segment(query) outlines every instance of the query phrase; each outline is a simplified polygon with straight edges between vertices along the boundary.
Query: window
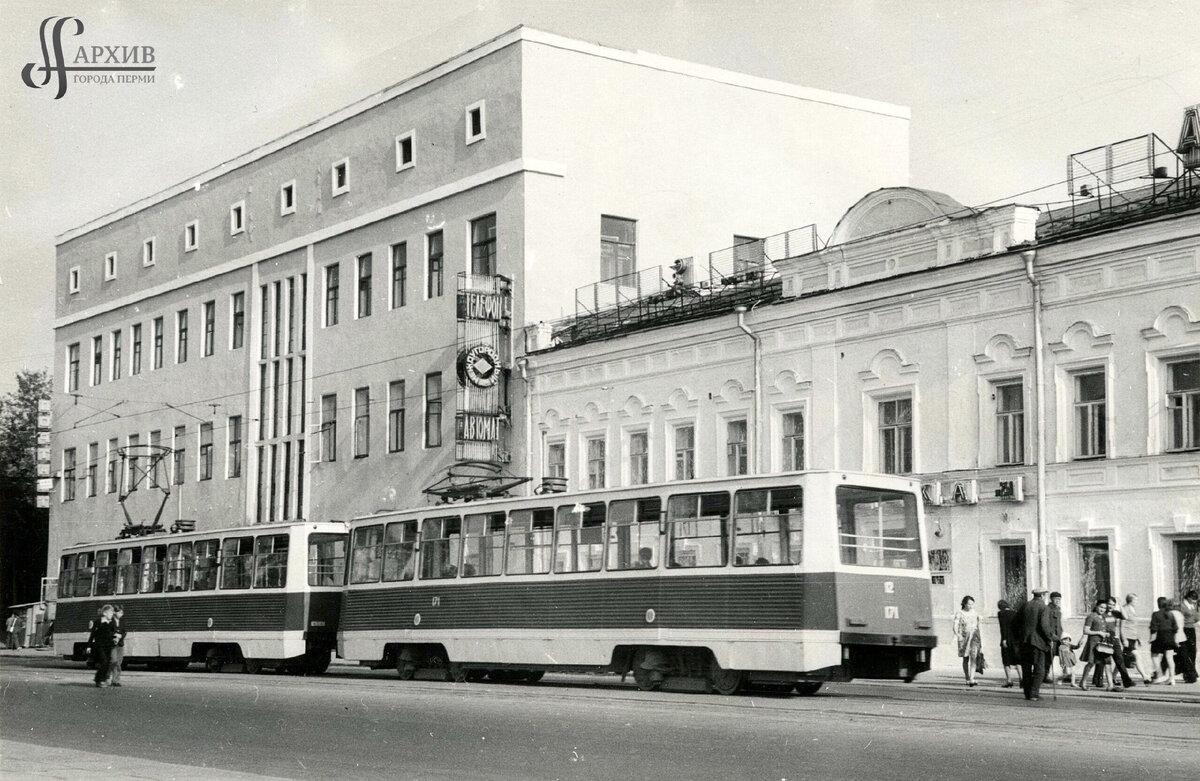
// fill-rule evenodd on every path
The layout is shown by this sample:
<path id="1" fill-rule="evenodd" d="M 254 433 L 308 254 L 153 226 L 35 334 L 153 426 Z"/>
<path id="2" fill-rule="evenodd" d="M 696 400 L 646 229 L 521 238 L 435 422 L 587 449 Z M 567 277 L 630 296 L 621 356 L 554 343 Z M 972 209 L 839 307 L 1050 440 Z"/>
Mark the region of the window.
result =
<path id="1" fill-rule="evenodd" d="M 185 224 L 184 239 L 184 246 L 185 252 L 190 252 L 198 249 L 198 221 L 193 221 Z"/>
<path id="2" fill-rule="evenodd" d="M 100 385 L 102 381 L 103 365 L 103 337 L 97 336 L 92 338 L 92 362 L 91 385 L 94 386 Z"/>
<path id="3" fill-rule="evenodd" d="M 119 441 L 115 437 L 108 440 L 106 451 L 106 460 L 107 460 L 105 489 L 106 493 L 113 493 L 117 491 L 119 483 Z"/>
<path id="4" fill-rule="evenodd" d="M 681 425 L 674 428 L 675 474 L 675 480 L 689 480 L 695 478 L 695 440 L 694 425 Z"/>
<path id="5" fill-rule="evenodd" d="M 725 491 L 699 494 L 687 494 L 671 496 L 668 502 L 667 525 L 668 567 L 679 568 L 724 566 L 728 560 L 728 523 L 730 512 L 730 497 Z"/>
<path id="6" fill-rule="evenodd" d="M 132 328 L 132 346 L 131 369 L 131 374 L 134 375 L 140 374 L 142 366 L 142 326 L 136 323 Z"/>
<path id="7" fill-rule="evenodd" d="M 1075 454 L 1077 459 L 1096 458 L 1103 457 L 1106 453 L 1106 397 L 1105 372 L 1101 370 L 1074 375 L 1075 393 L 1075 427 L 1076 443 Z"/>
<path id="8" fill-rule="evenodd" d="M 204 332 L 202 350 L 205 357 L 213 355 L 215 340 L 215 301 L 209 301 L 204 303 L 202 307 L 204 324 Z"/>
<path id="9" fill-rule="evenodd" d="M 230 235 L 236 235 L 245 231 L 245 202 L 242 201 L 231 205 L 229 215 L 229 223 Z"/>
<path id="10" fill-rule="evenodd" d="M 390 307 L 394 309 L 406 306 L 407 278 L 407 258 L 406 243 L 402 242 L 391 246 L 391 292 Z"/>
<path id="11" fill-rule="evenodd" d="M 327 394 L 322 396 L 321 407 L 322 461 L 330 462 L 336 461 L 337 419 L 337 399 L 336 394 Z"/>
<path id="12" fill-rule="evenodd" d="M 340 586 L 344 584 L 346 550 L 347 538 L 345 534 L 315 533 L 308 538 L 308 586 Z"/>
<path id="13" fill-rule="evenodd" d="M 76 497 L 76 448 L 67 448 L 63 450 L 62 493 L 62 502 L 73 501 Z"/>
<path id="14" fill-rule="evenodd" d="M 486 138 L 486 113 L 484 101 L 480 101 L 467 107 L 465 114 L 465 122 L 466 144 L 471 144 Z"/>
<path id="15" fill-rule="evenodd" d="M 148 238 L 143 243 L 143 265 L 147 267 L 154 265 L 156 261 L 155 252 L 155 238 Z"/>
<path id="16" fill-rule="evenodd" d="M 150 487 L 157 488 L 160 486 L 159 476 L 161 470 L 165 470 L 165 464 L 162 464 L 161 460 L 155 460 L 151 459 L 151 465 L 148 465 L 150 471 L 149 478 Z M 161 446 L 161 430 L 152 430 L 149 434 L 149 443 L 153 448 Z"/>
<path id="17" fill-rule="evenodd" d="M 1167 365 L 1168 377 L 1167 409 L 1168 417 L 1168 451 L 1176 452 L 1200 448 L 1200 358 L 1191 358 L 1171 363 Z"/>
<path id="18" fill-rule="evenodd" d="M 231 349 L 240 349 L 244 343 L 245 309 L 245 296 L 244 292 L 237 292 L 232 295 L 231 310 Z"/>
<path id="19" fill-rule="evenodd" d="M 339 274 L 339 264 L 335 263 L 325 267 L 325 326 L 329 327 L 338 324 Z"/>
<path id="20" fill-rule="evenodd" d="M 363 318 L 371 315 L 372 287 L 372 257 L 369 253 L 357 258 L 358 283 L 357 288 L 357 318 Z"/>
<path id="21" fill-rule="evenodd" d="M 636 222 L 632 220 L 607 216 L 601 216 L 601 279 L 612 279 L 628 275 L 636 270 Z"/>
<path id="22" fill-rule="evenodd" d="M 1020 382 L 997 384 L 995 388 L 997 465 L 1018 465 L 1024 463 L 1024 418 L 1023 387 Z"/>
<path id="23" fill-rule="evenodd" d="M 68 276 L 68 290 L 70 294 L 78 294 L 80 291 L 80 285 L 81 271 L 80 267 L 76 266 L 69 269 Z"/>
<path id="24" fill-rule="evenodd" d="M 80 355 L 80 347 L 79 343 L 75 343 L 68 346 L 67 353 L 67 373 L 66 392 L 71 393 L 78 391 L 79 387 Z"/>
<path id="25" fill-rule="evenodd" d="M 427 270 L 426 299 L 443 296 L 443 231 L 437 231 L 427 235 Z"/>
<path id="26" fill-rule="evenodd" d="M 1192 590 L 1200 590 L 1200 539 L 1180 539 L 1173 542 L 1173 547 L 1175 570 L 1175 585 L 1174 594 L 1185 594 Z"/>
<path id="27" fill-rule="evenodd" d="M 757 566 L 801 563 L 803 543 L 803 502 L 802 491 L 798 486 L 784 488 L 741 491 L 736 493 L 735 535 L 734 544 L 735 566 Z"/>
<path id="28" fill-rule="evenodd" d="M 247 536 L 227 538 L 222 541 L 221 546 L 220 568 L 221 572 L 220 583 L 222 589 L 249 589 L 252 583 L 254 568 L 254 537 Z"/>
<path id="29" fill-rule="evenodd" d="M 127 459 L 127 470 L 126 491 L 131 493 L 137 489 L 139 479 L 142 475 L 139 470 L 139 457 L 130 454 Z M 136 434 L 132 434 L 127 436 L 127 446 L 130 452 L 136 452 L 140 443 L 140 435 Z"/>
<path id="30" fill-rule="evenodd" d="M 88 458 L 86 466 L 86 486 L 87 496 L 92 497 L 96 496 L 98 491 L 99 443 L 94 442 L 89 444 L 88 453 Z"/>
<path id="31" fill-rule="evenodd" d="M 241 476 L 242 468 L 242 416 L 230 416 L 227 425 L 228 448 L 227 457 L 227 478 L 237 478 Z"/>
<path id="32" fill-rule="evenodd" d="M 286 586 L 286 581 L 289 544 L 289 537 L 285 534 L 278 535 L 264 535 L 256 538 L 254 588 L 282 588 Z"/>
<path id="33" fill-rule="evenodd" d="M 471 270 L 472 275 L 493 276 L 497 274 L 496 214 L 491 214 L 471 222 L 471 251 L 472 255 Z"/>
<path id="34" fill-rule="evenodd" d="M 383 525 L 374 525 L 354 529 L 352 535 L 350 580 L 351 584 L 377 582 L 380 578 L 382 560 L 381 556 Z"/>
<path id="35" fill-rule="evenodd" d="M 361 458 L 369 455 L 370 424 L 370 394 L 368 386 L 355 389 L 354 406 L 354 426 L 353 430 L 354 442 L 354 458 Z"/>
<path id="36" fill-rule="evenodd" d="M 457 576 L 461 550 L 461 522 L 458 516 L 451 517 L 427 519 L 423 522 L 420 549 L 422 579 L 436 579 L 453 578 Z"/>
<path id="37" fill-rule="evenodd" d="M 166 559 L 166 545 L 144 546 L 142 553 L 142 565 L 139 589 L 139 593 L 159 593 L 163 591 L 165 575 Z"/>
<path id="38" fill-rule="evenodd" d="M 599 571 L 603 566 L 605 533 L 606 507 L 604 501 L 582 505 L 566 505 L 558 508 L 557 517 L 554 572 L 561 573 Z"/>
<path id="39" fill-rule="evenodd" d="M 404 451 L 405 442 L 405 381 L 390 381 L 388 391 L 388 452 L 392 453 Z"/>
<path id="40" fill-rule="evenodd" d="M 104 263 L 104 280 L 109 281 L 116 279 L 117 275 L 117 253 L 114 252 L 105 254 Z"/>
<path id="41" fill-rule="evenodd" d="M 193 542 L 188 542 L 170 544 L 167 549 L 166 566 L 165 591 L 172 592 L 187 591 L 191 585 L 193 566 Z"/>
<path id="42" fill-rule="evenodd" d="M 213 475 L 213 426 L 212 422 L 200 423 L 199 436 L 199 475 L 198 479 L 202 481 L 211 479 Z"/>
<path id="43" fill-rule="evenodd" d="M 607 565 L 608 570 L 649 569 L 657 567 L 658 561 L 659 535 L 662 507 L 660 498 L 618 500 L 610 503 L 608 514 L 608 532 Z"/>
<path id="44" fill-rule="evenodd" d="M 1016 606 L 1025 602 L 1028 597 L 1027 551 L 1024 542 L 1013 544 L 1001 544 L 999 548 L 1002 580 L 1001 589 L 1002 597 L 1011 605 Z"/>
<path id="45" fill-rule="evenodd" d="M 919 537 L 916 498 L 914 494 L 849 486 L 838 486 L 836 492 L 841 558 L 843 564 L 862 566 L 920 569 L 923 563 Z"/>
<path id="46" fill-rule="evenodd" d="M 463 556 L 462 577 L 501 575 L 504 569 L 506 518 L 504 512 L 465 515 L 463 531 Z"/>
<path id="47" fill-rule="evenodd" d="M 182 363 L 187 361 L 188 347 L 188 310 L 182 310 L 177 313 L 177 334 L 176 357 L 176 363 Z"/>
<path id="48" fill-rule="evenodd" d="M 882 472 L 893 474 L 909 474 L 912 470 L 912 402 L 910 397 L 879 402 L 880 467 Z"/>
<path id="49" fill-rule="evenodd" d="M 425 448 L 441 447 L 442 442 L 442 377 L 440 372 L 427 374 L 425 378 Z"/>
<path id="50" fill-rule="evenodd" d="M 384 538 L 383 569 L 383 581 L 402 581 L 413 580 L 416 562 L 417 521 L 402 521 L 387 524 Z"/>
<path id="51" fill-rule="evenodd" d="M 339 196 L 349 191 L 348 157 L 331 165 L 331 185 L 333 197 Z"/>
<path id="52" fill-rule="evenodd" d="M 102 550 L 95 553 L 95 596 L 101 596 L 112 595 L 115 591 L 118 554 L 116 550 Z"/>
<path id="53" fill-rule="evenodd" d="M 727 475 L 742 475 L 747 474 L 748 468 L 747 439 L 747 423 L 746 419 L 727 421 L 726 437 Z"/>
<path id="54" fill-rule="evenodd" d="M 175 485 L 181 485 L 185 483 L 186 465 L 186 426 L 175 426 L 173 433 L 173 448 L 172 479 Z"/>
<path id="55" fill-rule="evenodd" d="M 152 369 L 161 369 L 163 365 L 163 333 L 164 325 L 162 316 L 153 320 L 152 325 L 153 342 L 152 365 Z"/>
<path id="56" fill-rule="evenodd" d="M 112 332 L 111 337 L 111 354 L 110 379 L 114 381 L 120 379 L 122 375 L 122 331 L 119 329 Z"/>
<path id="57" fill-rule="evenodd" d="M 197 541 L 194 544 L 194 550 L 191 591 L 210 590 L 217 588 L 219 541 L 214 539 Z"/>
<path id="58" fill-rule="evenodd" d="M 604 437 L 593 437 L 585 440 L 585 447 L 587 458 L 588 489 L 605 488 L 606 459 L 605 454 L 606 443 Z"/>
<path id="59" fill-rule="evenodd" d="M 1078 600 L 1075 607 L 1079 615 L 1085 615 L 1091 610 L 1097 601 L 1112 594 L 1110 572 L 1109 546 L 1107 540 L 1079 540 L 1077 544 L 1077 561 L 1079 581 Z"/>
<path id="60" fill-rule="evenodd" d="M 782 467 L 784 471 L 799 471 L 805 469 L 804 445 L 805 431 L 804 413 L 800 412 L 791 412 L 782 414 L 782 440 L 783 460 Z"/>
<path id="61" fill-rule="evenodd" d="M 542 574 L 550 572 L 554 513 L 553 508 L 540 508 L 515 510 L 510 513 L 505 572 L 509 575 Z"/>
<path id="62" fill-rule="evenodd" d="M 126 548 L 118 551 L 116 571 L 116 594 L 132 594 L 137 592 L 141 574 L 141 548 Z"/>
<path id="63" fill-rule="evenodd" d="M 415 165 L 414 158 L 414 152 L 415 130 L 411 130 L 406 133 L 396 136 L 396 171 L 399 172 L 406 169 L 411 168 Z"/>
<path id="64" fill-rule="evenodd" d="M 649 482 L 649 457 L 648 436 L 647 432 L 631 432 L 629 436 L 629 476 L 630 484 L 635 485 L 645 484 Z"/>
<path id="65" fill-rule="evenodd" d="M 565 451 L 565 443 L 561 442 L 547 444 L 547 477 L 566 479 Z"/>
<path id="66" fill-rule="evenodd" d="M 77 597 L 84 596 L 90 596 L 92 593 L 94 569 L 93 565 L 94 561 L 93 554 L 89 552 L 80 552 L 77 558 L 74 570 L 74 583 L 70 594 Z"/>
<path id="67" fill-rule="evenodd" d="M 950 574 L 952 565 L 952 557 L 950 548 L 941 548 L 937 549 L 930 549 L 928 552 L 931 585 L 946 585 L 946 578 Z"/>
<path id="68" fill-rule="evenodd" d="M 295 180 L 283 184 L 280 188 L 280 215 L 284 216 L 295 213 L 296 209 L 295 192 Z"/>

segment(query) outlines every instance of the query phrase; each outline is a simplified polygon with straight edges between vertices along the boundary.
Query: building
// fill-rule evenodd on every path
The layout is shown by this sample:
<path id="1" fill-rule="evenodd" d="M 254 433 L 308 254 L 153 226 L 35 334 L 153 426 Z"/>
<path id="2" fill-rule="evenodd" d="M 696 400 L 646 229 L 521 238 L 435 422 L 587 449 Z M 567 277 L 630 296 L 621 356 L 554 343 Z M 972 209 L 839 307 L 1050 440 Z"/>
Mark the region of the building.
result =
<path id="1" fill-rule="evenodd" d="M 636 294 L 680 254 L 750 242 L 802 216 L 830 219 L 865 189 L 907 178 L 908 110 L 642 53 L 618 50 L 520 27 L 253 151 L 60 236 L 57 246 L 56 371 L 50 571 L 63 544 L 109 538 L 128 525 L 183 522 L 205 528 L 292 518 L 335 519 L 430 501 L 422 492 L 459 460 L 526 463 L 521 383 L 511 383 L 510 328 L 575 312 L 574 291 L 580 306 Z"/>
<path id="2" fill-rule="evenodd" d="M 1187 124 L 1177 155 L 1153 136 L 1098 150 L 1088 180 L 1072 180 L 1070 205 L 1045 212 L 1022 204 L 970 210 L 943 194 L 903 187 L 875 190 L 845 212 L 825 249 L 786 258 L 760 257 L 760 268 L 775 284 L 756 283 L 748 296 L 742 279 L 696 291 L 683 305 L 677 290 L 625 310 L 581 317 L 529 332 L 531 473 L 549 475 L 573 488 L 812 468 L 908 473 L 923 486 L 931 544 L 930 565 L 943 654 L 953 655 L 949 621 L 962 596 L 971 594 L 991 620 L 984 643 L 998 649 L 994 607 L 999 599 L 1022 600 L 1041 583 L 1063 592 L 1066 620 L 1074 637 L 1094 598 L 1136 591 L 1147 615 L 1156 597 L 1200 586 L 1200 183 L 1188 166 Z M 1123 172 L 1112 170 L 1113 160 L 1135 160 Z"/>

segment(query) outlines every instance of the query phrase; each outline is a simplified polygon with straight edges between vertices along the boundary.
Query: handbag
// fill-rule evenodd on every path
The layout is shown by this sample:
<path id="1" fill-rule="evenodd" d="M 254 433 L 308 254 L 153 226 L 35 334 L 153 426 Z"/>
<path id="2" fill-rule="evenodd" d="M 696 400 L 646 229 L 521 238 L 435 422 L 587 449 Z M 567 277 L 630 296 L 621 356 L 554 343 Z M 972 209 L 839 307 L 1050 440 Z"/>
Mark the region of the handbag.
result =
<path id="1" fill-rule="evenodd" d="M 1114 651 L 1114 646 L 1107 640 L 1097 643 L 1093 650 L 1097 653 L 1112 655 Z"/>
<path id="2" fill-rule="evenodd" d="M 984 673 L 987 667 L 985 657 L 981 650 L 976 657 L 976 673 L 980 674 Z"/>

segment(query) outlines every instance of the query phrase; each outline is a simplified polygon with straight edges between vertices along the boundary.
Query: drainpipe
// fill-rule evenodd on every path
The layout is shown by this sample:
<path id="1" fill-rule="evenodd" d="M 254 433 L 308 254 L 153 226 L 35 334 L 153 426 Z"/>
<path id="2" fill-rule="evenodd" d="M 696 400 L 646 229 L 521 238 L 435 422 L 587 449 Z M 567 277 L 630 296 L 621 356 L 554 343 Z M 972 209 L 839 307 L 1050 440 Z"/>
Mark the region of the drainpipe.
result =
<path id="1" fill-rule="evenodd" d="M 761 337 L 749 329 L 745 322 L 747 307 L 743 305 L 735 306 L 738 327 L 753 340 L 754 390 L 755 464 L 754 474 L 765 474 L 763 461 L 764 429 L 762 422 L 761 346 Z"/>
<path id="2" fill-rule="evenodd" d="M 531 440 L 532 432 L 532 384 L 527 372 L 528 366 L 528 357 L 521 357 L 516 360 L 524 385 L 524 418 L 526 461 L 525 474 L 533 478 L 533 444 Z"/>
<path id="3" fill-rule="evenodd" d="M 1038 584 L 1044 588 L 1049 588 L 1046 504 L 1046 443 L 1045 386 L 1043 359 L 1042 305 L 1040 284 L 1034 274 L 1035 249 L 1022 252 L 1026 275 L 1031 284 L 1033 296 L 1034 341 L 1036 418 L 1036 466 L 1037 482 L 1036 505 L 1038 561 Z"/>

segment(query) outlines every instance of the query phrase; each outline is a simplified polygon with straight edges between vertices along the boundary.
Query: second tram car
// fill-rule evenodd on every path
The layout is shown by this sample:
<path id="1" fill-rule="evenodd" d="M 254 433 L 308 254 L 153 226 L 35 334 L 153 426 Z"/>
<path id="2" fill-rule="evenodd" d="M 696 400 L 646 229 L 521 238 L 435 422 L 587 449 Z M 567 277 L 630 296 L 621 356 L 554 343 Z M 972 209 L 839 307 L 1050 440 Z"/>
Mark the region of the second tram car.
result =
<path id="1" fill-rule="evenodd" d="M 456 679 L 538 680 L 546 671 L 602 671 L 632 675 L 642 689 L 693 682 L 730 694 L 749 682 L 793 685 L 803 693 L 814 693 L 824 682 L 858 677 L 911 679 L 929 668 L 934 635 L 919 486 L 903 477 L 834 472 L 807 472 L 717 479 L 446 505 L 351 520 L 348 574 L 338 636 L 339 655 L 373 667 L 394 666 L 402 678 L 431 674 Z"/>
<path id="2" fill-rule="evenodd" d="M 194 661 L 204 662 L 211 671 L 236 662 L 252 673 L 266 666 L 301 672 L 324 672 L 335 645 L 345 569 L 346 527 L 340 523 L 291 522 L 221 530 L 149 535 L 65 548 L 60 561 L 55 647 L 65 659 L 85 660 L 89 626 L 104 603 L 121 603 L 125 609 L 126 661 L 165 668 L 182 668 Z"/>

